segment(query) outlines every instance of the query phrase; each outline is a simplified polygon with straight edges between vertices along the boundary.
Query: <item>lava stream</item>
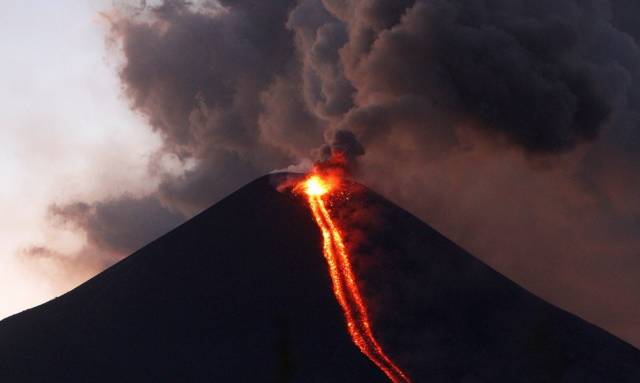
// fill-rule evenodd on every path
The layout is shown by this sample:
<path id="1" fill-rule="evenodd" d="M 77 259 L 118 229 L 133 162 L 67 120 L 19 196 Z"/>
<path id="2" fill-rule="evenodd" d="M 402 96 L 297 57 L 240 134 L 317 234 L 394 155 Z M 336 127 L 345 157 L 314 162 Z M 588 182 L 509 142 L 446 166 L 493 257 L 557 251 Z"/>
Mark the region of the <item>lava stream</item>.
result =
<path id="1" fill-rule="evenodd" d="M 365 304 L 361 296 L 357 285 L 356 278 L 352 270 L 348 253 L 343 241 L 341 232 L 333 221 L 323 198 L 331 189 L 332 183 L 317 175 L 313 175 L 304 181 L 301 187 L 305 192 L 315 220 L 321 231 L 323 238 L 323 253 L 328 265 L 333 287 L 334 293 L 344 313 L 349 333 L 354 343 L 360 350 L 364 354 L 383 371 L 393 383 L 407 383 L 411 382 L 407 375 L 388 357 L 373 335 Z"/>

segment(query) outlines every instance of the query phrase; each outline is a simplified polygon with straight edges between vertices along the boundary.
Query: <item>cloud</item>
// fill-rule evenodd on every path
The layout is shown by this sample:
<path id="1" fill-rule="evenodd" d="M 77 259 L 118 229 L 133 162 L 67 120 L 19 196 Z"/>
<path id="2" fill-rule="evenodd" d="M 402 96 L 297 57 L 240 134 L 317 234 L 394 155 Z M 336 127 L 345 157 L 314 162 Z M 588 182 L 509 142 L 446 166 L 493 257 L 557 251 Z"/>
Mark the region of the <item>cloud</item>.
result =
<path id="1" fill-rule="evenodd" d="M 88 248 L 86 248 L 76 254 L 71 255 L 62 253 L 45 246 L 39 246 L 35 245 L 22 249 L 19 254 L 19 259 L 30 270 L 48 275 L 56 291 L 63 291 L 67 288 L 71 288 L 87 279 L 93 273 L 96 268 L 103 268 L 110 263 L 108 257 L 103 258 L 99 257 L 100 251 L 95 249 L 93 250 L 91 255 L 87 254 Z M 64 286 L 61 290 L 60 286 Z"/>
<path id="2" fill-rule="evenodd" d="M 78 228 L 86 233 L 88 244 L 102 250 L 113 254 L 117 257 L 134 251 L 146 244 L 150 240 L 155 239 L 175 227 L 184 220 L 183 216 L 173 213 L 162 205 L 158 199 L 152 196 L 139 198 L 126 196 L 89 204 L 82 202 L 76 202 L 64 205 L 51 205 L 49 212 L 51 219 L 59 224 L 68 225 Z M 39 250 L 44 248 L 35 247 L 28 253 L 41 256 L 48 254 Z"/>
<path id="3" fill-rule="evenodd" d="M 134 249 L 180 220 L 173 211 L 189 216 L 213 203 L 255 177 L 319 155 L 333 147 L 358 157 L 360 179 L 428 222 L 501 271 L 541 295 L 639 344 L 637 281 L 640 217 L 637 146 L 640 141 L 640 28 L 631 16 L 638 7 L 634 1 L 520 0 L 465 1 L 461 0 L 338 0 L 185 2 L 175 0 L 127 13 L 121 9 L 112 16 L 112 39 L 119 44 L 124 60 L 120 73 L 123 90 L 132 106 L 163 139 L 162 153 L 194 165 L 182 174 L 162 174 L 159 188 L 152 196 L 86 204 L 82 201 L 51 209 L 54 214 L 78 225 L 96 247 L 122 253 Z"/>

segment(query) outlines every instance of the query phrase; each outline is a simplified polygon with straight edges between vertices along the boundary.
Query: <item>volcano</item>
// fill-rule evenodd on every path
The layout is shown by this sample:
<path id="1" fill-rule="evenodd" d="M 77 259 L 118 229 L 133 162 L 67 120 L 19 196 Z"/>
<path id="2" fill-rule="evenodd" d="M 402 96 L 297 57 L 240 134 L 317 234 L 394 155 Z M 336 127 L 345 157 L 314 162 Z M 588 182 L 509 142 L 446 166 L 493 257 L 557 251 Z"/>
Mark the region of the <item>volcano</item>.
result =
<path id="1" fill-rule="evenodd" d="M 65 295 L 0 322 L 0 382 L 388 382 L 384 374 L 354 346 L 346 329 L 344 318 L 334 296 L 322 250 L 322 237 L 305 201 L 297 194 L 275 190 L 290 175 L 278 174 L 260 178 Z M 536 297 L 463 250 L 423 222 L 361 185 L 353 198 L 376 214 L 358 229 L 367 240 L 360 243 L 354 265 L 361 291 L 367 302 L 377 339 L 392 358 L 416 382 L 494 383 L 499 382 L 640 382 L 640 351 L 603 330 Z"/>

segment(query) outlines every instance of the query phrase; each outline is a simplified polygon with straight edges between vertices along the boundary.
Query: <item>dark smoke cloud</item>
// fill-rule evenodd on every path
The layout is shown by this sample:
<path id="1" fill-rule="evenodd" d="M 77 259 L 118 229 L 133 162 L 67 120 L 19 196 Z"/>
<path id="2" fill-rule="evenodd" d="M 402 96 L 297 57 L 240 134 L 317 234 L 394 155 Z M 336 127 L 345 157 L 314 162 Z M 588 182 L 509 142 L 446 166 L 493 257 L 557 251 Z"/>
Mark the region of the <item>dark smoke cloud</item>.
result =
<path id="1" fill-rule="evenodd" d="M 621 82 L 627 70 L 619 65 L 617 56 L 598 57 L 592 39 L 602 39 L 611 26 L 596 1 L 590 6 L 582 6 L 570 1 L 553 2 L 495 1 L 485 2 L 441 1 L 419 1 L 414 3 L 393 26 L 384 28 L 398 18 L 393 13 L 357 12 L 351 28 L 352 39 L 344 51 L 349 77 L 357 86 L 360 103 L 369 105 L 395 101 L 400 98 L 415 99 L 434 105 L 437 114 L 474 119 L 478 127 L 499 133 L 515 144 L 531 152 L 552 152 L 570 149 L 582 142 L 594 139 L 611 119 L 615 101 L 623 96 L 624 86 Z M 627 36 L 611 36 L 607 45 Z"/>
<path id="2" fill-rule="evenodd" d="M 99 249 L 118 255 L 136 250 L 144 245 L 150 240 L 156 238 L 172 229 L 184 220 L 183 216 L 173 213 L 161 205 L 156 197 L 147 197 L 137 198 L 124 196 L 117 199 L 102 201 L 91 204 L 80 202 L 73 203 L 62 206 L 52 205 L 49 212 L 52 219 L 59 224 L 76 226 L 86 232 L 89 244 Z"/>
<path id="3" fill-rule="evenodd" d="M 125 95 L 165 142 L 162 151 L 194 164 L 182 176 L 164 175 L 156 196 L 54 207 L 52 212 L 79 225 L 95 245 L 125 254 L 178 221 L 172 210 L 190 215 L 210 205 L 253 178 L 310 157 L 320 157 L 336 150 L 359 162 L 358 177 L 465 246 L 488 263 L 549 300 L 575 312 L 640 345 L 640 328 L 636 319 L 640 313 L 640 257 L 640 184 L 638 180 L 640 129 L 640 27 L 636 20 L 640 5 L 633 0 L 376 0 L 204 1 L 191 3 L 169 0 L 160 6 L 112 13 L 113 39 L 120 44 L 125 61 L 120 74 Z M 135 218 L 115 212 L 137 211 Z"/>
<path id="4" fill-rule="evenodd" d="M 364 148 L 352 131 L 337 129 L 329 132 L 326 137 L 327 143 L 320 148 L 319 153 L 315 156 L 319 162 L 330 162 L 339 157 L 342 157 L 338 160 L 346 165 L 356 166 L 358 157 L 365 154 Z"/>

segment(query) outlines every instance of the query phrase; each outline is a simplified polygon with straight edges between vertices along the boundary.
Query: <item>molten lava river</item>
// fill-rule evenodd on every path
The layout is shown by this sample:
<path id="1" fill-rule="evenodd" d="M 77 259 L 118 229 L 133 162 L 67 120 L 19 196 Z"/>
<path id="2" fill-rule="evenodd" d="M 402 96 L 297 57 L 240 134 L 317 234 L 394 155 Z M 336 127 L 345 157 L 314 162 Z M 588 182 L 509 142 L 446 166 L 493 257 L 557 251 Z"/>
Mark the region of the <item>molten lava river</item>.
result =
<path id="1" fill-rule="evenodd" d="M 295 189 L 302 191 L 306 196 L 315 220 L 321 231 L 323 239 L 323 253 L 327 262 L 335 296 L 343 311 L 346 321 L 348 331 L 355 345 L 394 383 L 407 383 L 411 381 L 408 377 L 386 354 L 374 336 L 364 300 L 360 294 L 355 275 L 352 270 L 348 251 L 344 244 L 341 231 L 334 222 L 329 211 L 326 206 L 325 199 L 337 185 L 338 181 L 329 177 L 324 177 L 318 174 L 312 174 L 299 184 Z"/>

